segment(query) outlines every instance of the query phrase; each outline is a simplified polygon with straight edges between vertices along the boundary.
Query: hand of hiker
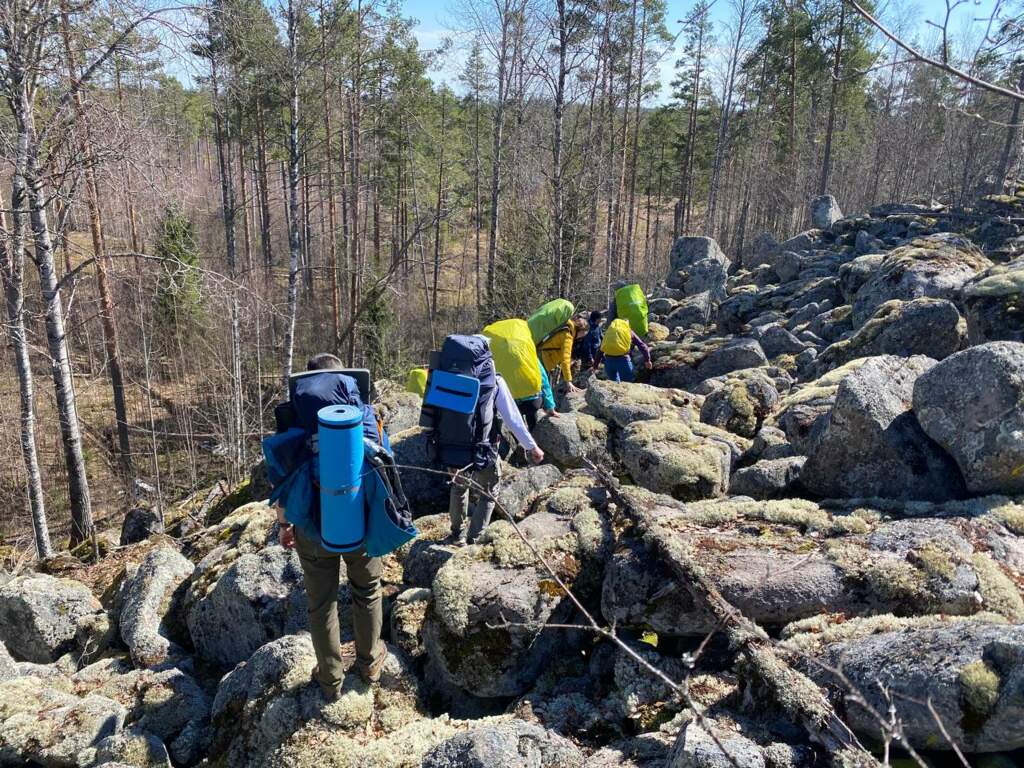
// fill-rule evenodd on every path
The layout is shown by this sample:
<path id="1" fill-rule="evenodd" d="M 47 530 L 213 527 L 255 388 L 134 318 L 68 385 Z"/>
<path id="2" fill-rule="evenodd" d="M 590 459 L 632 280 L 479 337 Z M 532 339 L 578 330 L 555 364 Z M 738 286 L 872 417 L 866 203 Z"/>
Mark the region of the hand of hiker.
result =
<path id="1" fill-rule="evenodd" d="M 560 418 L 560 414 L 556 410 L 552 408 L 547 410 L 546 413 L 549 418 L 556 418 L 554 419 Z"/>
<path id="2" fill-rule="evenodd" d="M 538 465 L 542 463 L 544 459 L 544 453 L 542 449 L 537 447 L 528 453 L 529 458 L 533 463 Z"/>
<path id="3" fill-rule="evenodd" d="M 286 523 L 280 526 L 280 532 L 279 539 L 281 546 L 287 549 L 292 549 L 295 545 L 295 534 L 293 525 Z"/>
<path id="4" fill-rule="evenodd" d="M 651 361 L 647 361 L 646 363 L 645 361 L 645 368 L 650 371 L 653 367 L 653 365 Z"/>
<path id="5" fill-rule="evenodd" d="M 572 394 L 580 392 L 582 390 L 571 382 L 567 382 L 566 387 L 566 391 L 568 394 Z"/>

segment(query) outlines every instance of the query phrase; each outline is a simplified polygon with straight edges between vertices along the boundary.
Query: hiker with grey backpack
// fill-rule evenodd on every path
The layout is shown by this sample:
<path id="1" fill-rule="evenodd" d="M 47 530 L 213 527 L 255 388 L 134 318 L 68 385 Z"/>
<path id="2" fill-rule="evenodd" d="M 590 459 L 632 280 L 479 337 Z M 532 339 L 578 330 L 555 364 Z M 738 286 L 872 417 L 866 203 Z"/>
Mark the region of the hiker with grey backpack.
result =
<path id="1" fill-rule="evenodd" d="M 421 424 L 432 430 L 431 442 L 435 460 L 452 475 L 449 508 L 452 541 L 459 545 L 474 542 L 489 523 L 495 506 L 494 500 L 501 477 L 501 461 L 499 450 L 503 423 L 507 425 L 534 464 L 540 464 L 545 456 L 530 433 L 505 380 L 497 373 L 487 337 L 480 335 L 453 335 L 446 338 L 440 352 L 435 354 L 424 399 Z M 466 528 L 471 496 L 477 497 L 471 518 Z"/>

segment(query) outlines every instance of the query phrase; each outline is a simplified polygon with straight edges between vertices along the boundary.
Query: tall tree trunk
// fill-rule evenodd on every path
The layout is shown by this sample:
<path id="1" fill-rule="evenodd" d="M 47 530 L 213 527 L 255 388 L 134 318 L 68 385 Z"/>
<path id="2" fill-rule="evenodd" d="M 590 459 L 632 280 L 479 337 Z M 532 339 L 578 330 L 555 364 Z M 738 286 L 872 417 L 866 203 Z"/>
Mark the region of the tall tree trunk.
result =
<path id="1" fill-rule="evenodd" d="M 445 167 L 444 152 L 446 137 L 446 94 L 442 90 L 441 97 L 440 128 L 439 154 L 436 193 L 436 206 L 432 291 L 430 312 L 436 321 L 438 311 L 438 297 L 441 262 L 442 238 L 441 230 L 444 213 L 444 171 Z"/>
<path id="2" fill-rule="evenodd" d="M 268 167 L 266 128 L 262 107 L 257 96 L 255 107 L 256 139 L 256 169 L 255 180 L 257 184 L 260 208 L 260 221 L 261 243 L 264 259 L 264 267 L 268 271 L 273 267 L 273 252 L 271 236 L 271 217 L 270 213 Z"/>
<path id="3" fill-rule="evenodd" d="M 299 171 L 300 165 L 299 136 L 299 65 L 297 48 L 298 22 L 295 0 L 287 0 L 287 37 L 289 76 L 288 139 L 288 200 L 289 264 L 287 301 L 288 305 L 284 346 L 283 383 L 286 388 L 293 369 L 294 346 L 298 296 L 298 275 L 301 250 L 299 212 Z"/>
<path id="4" fill-rule="evenodd" d="M 557 35 L 558 39 L 558 68 L 556 76 L 553 109 L 552 180 L 553 214 L 554 223 L 553 242 L 553 256 L 554 278 L 553 292 L 555 296 L 564 296 L 564 273 L 565 269 L 563 252 L 564 234 L 562 135 L 565 104 L 565 93 L 568 38 L 569 34 L 566 0 L 556 0 L 558 19 Z"/>
<path id="5" fill-rule="evenodd" d="M 114 302 L 109 280 L 109 271 L 112 267 L 104 246 L 98 188 L 93 149 L 89 136 L 90 127 L 82 106 L 81 91 L 78 86 L 79 74 L 73 49 L 71 45 L 68 15 L 62 8 L 61 16 L 62 32 L 69 78 L 74 90 L 73 100 L 76 115 L 79 123 L 77 127 L 78 147 L 85 169 L 86 202 L 88 211 L 93 251 L 96 264 L 98 290 L 100 298 L 100 316 L 104 346 L 111 385 L 118 440 L 119 465 L 123 481 L 130 485 L 133 469 L 125 397 L 125 389 L 117 329 L 114 317 Z"/>
<path id="6" fill-rule="evenodd" d="M 324 118 L 327 201 L 327 241 L 328 271 L 331 284 L 331 316 L 332 348 L 336 353 L 340 347 L 340 304 L 337 250 L 337 213 L 334 186 L 334 180 L 332 138 L 332 110 L 329 98 L 330 89 L 329 85 L 325 7 L 322 0 L 320 4 L 322 77 L 322 106 Z"/>
<path id="7" fill-rule="evenodd" d="M 627 214 L 625 269 L 627 273 L 633 272 L 634 250 L 633 240 L 636 209 L 637 168 L 639 151 L 639 140 L 642 98 L 647 27 L 647 6 L 645 2 L 643 9 L 640 30 L 640 42 L 634 115 L 634 126 L 629 175 L 630 181 Z"/>
<path id="8" fill-rule="evenodd" d="M 19 387 L 20 423 L 20 441 L 37 555 L 40 559 L 51 557 L 53 553 L 47 520 L 36 438 L 36 425 L 34 409 L 34 379 L 31 365 L 24 309 L 24 273 L 26 234 L 25 192 L 22 171 L 15 170 L 11 196 L 11 208 L 13 224 L 9 241 L 9 249 L 0 247 L 0 275 L 3 281 L 8 323 L 6 327 L 14 355 L 14 364 Z M 0 227 L 7 231 L 6 217 L 0 211 Z M 19 150 L 19 158 L 25 154 Z"/>
<path id="9" fill-rule="evenodd" d="M 30 220 L 34 241 L 35 259 L 45 311 L 45 321 L 58 416 L 65 458 L 72 524 L 71 531 L 71 545 L 75 546 L 87 540 L 94 532 L 90 493 L 78 416 L 72 368 L 68 350 L 61 293 L 54 266 L 54 254 L 46 207 L 46 195 L 38 165 L 38 148 L 33 146 L 31 138 L 27 144 L 28 154 L 25 169 L 25 178 Z M 35 136 L 32 105 L 25 103 L 22 114 L 29 137 Z"/>
<path id="10" fill-rule="evenodd" d="M 839 93 L 845 23 L 846 3 L 840 1 L 840 14 L 832 73 L 832 77 L 826 133 L 823 157 L 818 186 L 818 194 L 823 196 L 827 193 L 831 175 L 833 139 L 836 119 L 837 105 Z"/>
<path id="11" fill-rule="evenodd" d="M 1010 172 L 1011 165 L 1016 156 L 1019 143 L 1022 102 L 1018 99 L 1014 99 L 1012 106 L 1010 116 L 1006 129 L 1005 141 L 1001 152 L 995 180 L 995 192 L 1001 192 L 1005 181 Z M 1017 91 L 1024 90 L 1024 72 L 1022 72 L 1017 83 Z"/>
<path id="12" fill-rule="evenodd" d="M 512 22 L 512 14 L 506 1 L 498 7 L 502 15 L 498 59 L 497 82 L 497 94 L 493 124 L 492 157 L 487 265 L 487 293 L 488 303 L 492 305 L 495 299 L 496 281 L 496 259 L 500 221 L 499 210 L 500 194 L 501 160 L 507 87 L 506 82 L 508 63 L 509 26 Z"/>

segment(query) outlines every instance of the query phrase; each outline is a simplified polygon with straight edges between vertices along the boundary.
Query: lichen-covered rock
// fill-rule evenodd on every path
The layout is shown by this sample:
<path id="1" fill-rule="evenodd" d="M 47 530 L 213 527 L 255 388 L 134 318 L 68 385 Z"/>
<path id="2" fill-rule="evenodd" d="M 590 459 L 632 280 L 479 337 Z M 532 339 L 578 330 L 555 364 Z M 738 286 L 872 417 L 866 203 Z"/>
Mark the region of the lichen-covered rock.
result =
<path id="1" fill-rule="evenodd" d="M 245 504 L 231 512 L 218 523 L 205 529 L 201 534 L 189 540 L 183 548 L 183 554 L 197 564 L 197 571 L 204 572 L 208 564 L 222 561 L 227 552 L 232 557 L 260 550 L 277 540 L 276 512 L 262 500 Z"/>
<path id="2" fill-rule="evenodd" d="M 564 737 L 535 725 L 517 720 L 508 721 L 479 727 L 457 735 L 433 748 L 423 759 L 421 768 L 494 768 L 501 766 L 520 768 L 582 768 L 585 762 L 583 755 L 578 748 Z"/>
<path id="3" fill-rule="evenodd" d="M 970 622 L 903 631 L 890 631 L 825 646 L 815 657 L 833 668 L 841 666 L 845 677 L 878 713 L 894 706 L 905 736 L 916 749 L 950 750 L 950 740 L 967 753 L 1008 751 L 1024 747 L 1024 626 Z M 845 720 L 856 730 L 870 737 L 878 734 L 878 720 L 847 696 L 847 692 L 822 666 L 811 663 L 806 671 L 845 701 Z M 948 736 L 944 735 L 929 707 L 933 708 Z"/>
<path id="4" fill-rule="evenodd" d="M 834 405 L 828 415 L 801 471 L 801 483 L 810 491 L 824 497 L 874 497 L 939 500 L 957 497 L 963 493 L 963 481 L 955 464 L 944 451 L 925 434 L 911 409 L 915 380 L 935 364 L 933 360 L 919 356 L 908 358 L 884 356 L 869 359 L 839 383 Z"/>
<path id="5" fill-rule="evenodd" d="M 144 507 L 132 508 L 125 516 L 120 533 L 120 545 L 124 546 L 143 541 L 156 534 L 162 534 L 164 530 L 164 522 L 158 510 Z"/>
<path id="6" fill-rule="evenodd" d="M 738 339 L 729 342 L 709 352 L 697 367 L 696 372 L 700 380 L 719 376 L 743 369 L 760 367 L 767 364 L 767 359 L 763 350 L 758 342 L 753 339 Z"/>
<path id="7" fill-rule="evenodd" d="M 374 765 L 363 751 L 353 749 L 375 734 L 379 738 L 420 720 L 417 686 L 395 650 L 390 651 L 379 683 L 369 687 L 352 670 L 347 673 L 339 699 L 329 702 L 310 678 L 317 661 L 308 634 L 291 635 L 269 642 L 220 681 L 211 712 L 216 736 L 209 755 L 213 761 L 228 768 L 319 765 L 348 767 Z M 354 662 L 353 647 L 347 644 L 343 648 L 344 657 Z M 397 757 L 381 765 L 404 766 L 410 764 Z M 330 740 L 342 740 L 350 754 L 338 753 L 339 745 Z"/>
<path id="8" fill-rule="evenodd" d="M 188 579 L 194 571 L 194 565 L 174 549 L 163 547 L 151 551 L 124 584 L 119 620 L 121 636 L 128 648 L 136 665 L 143 667 L 156 666 L 166 661 L 169 655 L 181 652 L 176 647 L 185 633 L 181 613 L 181 604 Z"/>
<path id="9" fill-rule="evenodd" d="M 968 506 L 925 507 L 920 511 L 948 518 L 882 522 L 880 512 L 858 507 L 853 514 L 838 514 L 805 500 L 693 502 L 686 504 L 628 489 L 659 523 L 652 539 L 689 552 L 725 598 L 743 614 L 762 625 L 777 626 L 827 612 L 851 617 L 885 613 L 907 616 L 938 613 L 968 615 L 984 612 L 998 614 L 1013 622 L 1024 616 L 1024 602 L 1007 569 L 981 548 L 996 521 L 953 514 L 978 514 Z M 608 563 L 602 591 L 602 612 L 607 622 L 623 626 L 647 627 L 669 636 L 701 635 L 715 628 L 715 620 L 686 584 L 678 582 L 654 552 L 626 539 Z"/>
<path id="10" fill-rule="evenodd" d="M 806 459 L 800 456 L 761 460 L 750 466 L 736 470 L 732 475 L 729 488 L 730 494 L 746 496 L 756 499 L 772 499 L 792 495 L 798 484 L 801 471 Z"/>
<path id="11" fill-rule="evenodd" d="M 806 349 L 809 344 L 797 338 L 789 330 L 779 325 L 771 324 L 754 330 L 752 335 L 758 342 L 767 358 L 774 359 L 782 355 L 797 355 Z"/>
<path id="12" fill-rule="evenodd" d="M 669 494 L 683 500 L 705 499 L 725 495 L 733 465 L 749 444 L 742 438 L 711 426 L 697 422 L 688 424 L 676 419 L 662 419 L 654 421 L 637 421 L 625 428 L 618 437 L 615 448 L 618 457 L 635 482 L 652 491 Z"/>
<path id="13" fill-rule="evenodd" d="M 1024 344 L 1016 342 L 991 342 L 962 351 L 948 358 L 917 379 L 913 394 L 914 411 L 924 431 L 956 459 L 970 493 L 1024 494 Z"/>
<path id="14" fill-rule="evenodd" d="M 907 301 L 922 297 L 940 298 L 955 301 L 966 283 L 980 271 L 990 267 L 991 263 L 969 239 L 961 236 L 944 233 L 919 238 L 886 254 L 877 268 L 857 290 L 852 302 L 855 325 L 859 325 L 870 319 L 882 304 L 894 299 Z"/>
<path id="15" fill-rule="evenodd" d="M 840 383 L 849 375 L 865 363 L 870 358 L 863 358 L 854 360 L 810 382 L 793 388 L 781 401 L 773 418 L 775 423 L 782 429 L 797 453 L 806 454 L 811 450 L 823 427 L 827 416 L 833 407 Z"/>
<path id="16" fill-rule="evenodd" d="M 559 413 L 558 418 L 547 418 L 540 421 L 533 433 L 538 445 L 544 450 L 546 458 L 564 469 L 581 468 L 585 466 L 585 459 L 601 465 L 607 462 L 609 449 L 608 443 L 609 433 L 608 425 L 593 415 L 582 411 Z"/>
<path id="17" fill-rule="evenodd" d="M 71 678 L 73 689 L 79 693 L 98 694 L 117 702 L 127 710 L 126 720 L 135 727 L 157 736 L 166 744 L 176 764 L 188 766 L 197 763 L 205 754 L 210 737 L 209 724 L 210 700 L 196 678 L 176 666 L 159 670 L 132 669 L 128 663 L 117 658 L 109 658 L 94 663 L 76 672 Z"/>
<path id="18" fill-rule="evenodd" d="M 500 486 L 496 495 L 499 504 L 513 516 L 520 517 L 525 515 L 531 502 L 542 492 L 558 482 L 562 477 L 561 471 L 554 464 L 541 464 L 519 469 L 512 469 L 504 472 Z"/>
<path id="19" fill-rule="evenodd" d="M 729 731 L 714 725 L 709 726 L 714 732 L 713 738 L 699 722 L 692 722 L 681 732 L 665 768 L 763 768 L 767 765 L 762 749 L 753 741 L 740 733 Z"/>
<path id="20" fill-rule="evenodd" d="M 992 341 L 1009 341 L 1024 342 L 1024 258 L 1018 258 L 1007 264 L 994 266 L 971 279 L 964 287 L 962 292 L 967 324 L 969 342 L 974 345 Z"/>
<path id="21" fill-rule="evenodd" d="M 779 402 L 779 394 L 771 380 L 765 374 L 733 379 L 707 396 L 700 410 L 700 420 L 705 423 L 744 437 L 753 437 L 761 427 L 764 421 L 773 411 Z"/>
<path id="22" fill-rule="evenodd" d="M 672 310 L 665 318 L 665 325 L 670 331 L 679 328 L 687 329 L 692 328 L 702 328 L 708 325 L 711 320 L 713 303 L 711 291 L 705 291 L 686 298 L 676 306 Z"/>
<path id="23" fill-rule="evenodd" d="M 40 765 L 50 768 L 78 768 L 78 754 L 108 737 L 119 732 L 125 724 L 126 711 L 120 704 L 105 697 L 96 695 L 78 696 L 47 686 L 34 677 L 22 676 L 0 683 L 0 764 L 9 766 Z"/>
<path id="24" fill-rule="evenodd" d="M 261 646 L 273 639 L 299 631 L 306 627 L 307 615 L 301 569 L 296 552 L 274 545 L 253 553 L 243 554 L 235 559 L 221 572 L 212 568 L 196 575 L 189 587 L 186 597 L 188 629 L 197 654 L 206 661 L 224 667 L 231 667 L 246 659 Z"/>
<path id="25" fill-rule="evenodd" d="M 943 359 L 962 348 L 965 336 L 964 324 L 956 307 L 952 302 L 941 299 L 919 298 L 909 301 L 892 300 L 881 305 L 872 317 L 849 338 L 831 345 L 820 353 L 816 361 L 818 371 L 823 374 L 856 358 L 878 356 L 888 354 L 906 357 L 921 355 L 937 360 Z"/>
<path id="26" fill-rule="evenodd" d="M 725 298 L 726 293 L 725 289 L 729 259 L 713 239 L 705 237 L 679 237 L 674 244 L 670 256 L 670 270 L 667 281 L 668 288 L 681 290 L 685 296 L 693 296 L 708 292 L 712 301 L 719 301 Z"/>
<path id="27" fill-rule="evenodd" d="M 4 643 L 0 641 L 0 682 L 11 679 L 18 676 L 17 663 L 9 653 Z"/>
<path id="28" fill-rule="evenodd" d="M 397 434 L 418 426 L 422 407 L 422 400 L 418 394 L 396 389 L 388 393 L 382 398 L 373 404 L 389 435 Z"/>
<path id="29" fill-rule="evenodd" d="M 171 768 L 171 761 L 166 747 L 161 740 L 154 735 L 136 727 L 128 727 L 116 734 L 104 738 L 95 747 L 84 750 L 78 757 L 79 764 L 100 766 L 107 768 L 115 764 L 137 768 Z"/>
<path id="30" fill-rule="evenodd" d="M 623 429 L 636 421 L 672 418 L 688 421 L 692 419 L 694 398 L 686 392 L 641 384 L 595 380 L 591 382 L 586 391 L 587 404 L 596 417 Z"/>
<path id="31" fill-rule="evenodd" d="M 576 642 L 571 633 L 543 631 L 548 622 L 567 621 L 575 607 L 507 521 L 497 521 L 485 529 L 477 544 L 461 549 L 440 568 L 431 588 L 433 597 L 423 630 L 424 642 L 430 660 L 442 681 L 484 698 L 520 695 L 531 685 L 553 652 L 564 653 L 567 646 Z M 587 504 L 571 517 L 546 511 L 535 513 L 519 524 L 520 530 L 571 589 L 584 600 L 597 593 L 609 530 L 598 510 Z"/>
<path id="32" fill-rule="evenodd" d="M 86 586 L 78 582 L 38 573 L 28 573 L 12 579 L 0 588 L 0 640 L 15 659 L 38 663 L 48 663 L 56 660 L 67 652 L 78 649 L 83 632 L 91 634 L 89 627 L 104 613 L 102 606 Z"/>

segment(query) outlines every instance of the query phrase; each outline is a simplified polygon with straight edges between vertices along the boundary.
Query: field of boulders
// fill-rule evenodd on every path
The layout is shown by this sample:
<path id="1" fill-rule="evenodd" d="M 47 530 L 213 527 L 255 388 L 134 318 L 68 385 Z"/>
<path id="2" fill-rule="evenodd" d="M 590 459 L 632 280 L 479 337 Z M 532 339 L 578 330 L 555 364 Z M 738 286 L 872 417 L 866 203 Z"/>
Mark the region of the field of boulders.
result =
<path id="1" fill-rule="evenodd" d="M 352 673 L 339 700 L 327 702 L 309 677 L 314 666 L 298 557 L 282 547 L 258 467 L 249 483 L 212 505 L 191 500 L 169 514 L 164 528 L 149 510 L 134 510 L 95 563 L 68 554 L 0 577 L 0 766 L 298 766 L 380 768 L 776 768 L 829 765 L 1013 766 L 1024 762 L 1024 259 L 1024 190 L 984 201 L 968 213 L 934 205 L 893 205 L 845 218 L 828 196 L 812 204 L 814 228 L 780 243 L 763 234 L 742 260 L 732 259 L 711 238 L 683 237 L 673 245 L 667 279 L 650 294 L 654 367 L 631 385 L 583 376 L 584 392 L 562 397 L 560 418 L 542 420 L 536 433 L 550 463 L 509 469 L 499 495 L 502 511 L 474 546 L 449 546 L 445 478 L 413 469 L 429 464 L 417 397 L 384 385 L 379 397 L 422 536 L 385 560 L 386 638 L 391 654 L 380 683 L 368 686 Z M 349 627 L 347 585 L 339 593 L 343 627 Z"/>

